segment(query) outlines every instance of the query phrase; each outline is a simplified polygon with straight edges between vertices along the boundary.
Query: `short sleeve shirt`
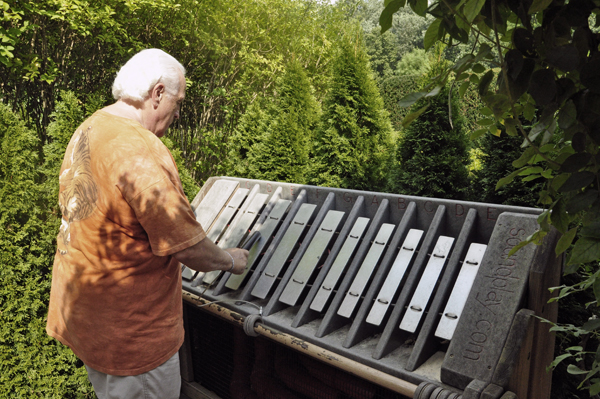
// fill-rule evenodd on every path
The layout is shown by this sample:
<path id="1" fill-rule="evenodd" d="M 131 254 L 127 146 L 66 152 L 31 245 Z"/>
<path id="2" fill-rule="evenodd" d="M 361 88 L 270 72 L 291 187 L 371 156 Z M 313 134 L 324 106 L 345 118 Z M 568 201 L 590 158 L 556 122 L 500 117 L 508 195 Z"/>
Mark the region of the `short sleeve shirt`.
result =
<path id="1" fill-rule="evenodd" d="M 183 191 L 176 166 L 170 152 L 157 137 L 134 120 L 118 117 L 99 110 L 79 127 L 69 143 L 61 169 L 59 199 L 62 217 L 53 270 L 47 329 L 48 334 L 71 348 L 86 365 L 101 372 L 114 375 L 137 375 L 148 371 L 164 363 L 180 348 L 184 338 L 181 291 L 181 270 L 179 264 L 171 255 L 201 241 L 206 235 L 198 222 Z"/>

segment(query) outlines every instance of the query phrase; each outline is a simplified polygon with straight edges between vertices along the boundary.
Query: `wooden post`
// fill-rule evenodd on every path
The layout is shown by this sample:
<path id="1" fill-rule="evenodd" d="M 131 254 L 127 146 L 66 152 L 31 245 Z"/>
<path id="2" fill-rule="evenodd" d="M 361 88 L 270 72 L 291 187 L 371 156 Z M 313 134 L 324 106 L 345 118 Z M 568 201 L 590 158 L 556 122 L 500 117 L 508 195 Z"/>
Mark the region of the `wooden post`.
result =
<path id="1" fill-rule="evenodd" d="M 559 286 L 562 272 L 563 256 L 556 257 L 555 248 L 560 235 L 557 230 L 552 229 L 548 234 L 542 244 L 537 250 L 529 277 L 529 289 L 528 308 L 534 311 L 535 315 L 553 322 L 557 322 L 558 302 L 548 303 L 549 299 L 557 295 L 554 293 L 550 293 L 548 288 Z M 551 391 L 552 371 L 545 371 L 554 358 L 555 334 L 549 331 L 551 325 L 543 322 L 536 318 L 535 322 L 530 375 L 529 392 L 534 393 L 536 398 L 549 399 Z"/>

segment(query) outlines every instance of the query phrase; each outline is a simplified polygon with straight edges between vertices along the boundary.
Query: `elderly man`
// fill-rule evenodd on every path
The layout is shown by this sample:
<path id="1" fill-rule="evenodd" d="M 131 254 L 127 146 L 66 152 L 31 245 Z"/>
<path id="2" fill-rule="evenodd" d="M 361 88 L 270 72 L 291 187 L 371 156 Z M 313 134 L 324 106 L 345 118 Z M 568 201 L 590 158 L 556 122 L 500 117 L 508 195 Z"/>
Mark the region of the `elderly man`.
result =
<path id="1" fill-rule="evenodd" d="M 181 292 L 181 270 L 179 262 L 199 271 L 225 270 L 236 274 L 243 273 L 249 252 L 241 249 L 222 250 L 207 238 L 184 194 L 173 157 L 159 139 L 178 116 L 185 93 L 185 69 L 174 58 L 160 50 L 150 49 L 136 54 L 120 70 L 113 84 L 115 103 L 95 113 L 80 126 L 74 134 L 67 149 L 61 170 L 59 199 L 62 217 L 53 271 L 47 329 L 47 333 L 72 349 L 85 365 L 99 399 L 134 398 L 170 399 L 179 397 L 180 386 L 178 350 L 184 340 Z"/>

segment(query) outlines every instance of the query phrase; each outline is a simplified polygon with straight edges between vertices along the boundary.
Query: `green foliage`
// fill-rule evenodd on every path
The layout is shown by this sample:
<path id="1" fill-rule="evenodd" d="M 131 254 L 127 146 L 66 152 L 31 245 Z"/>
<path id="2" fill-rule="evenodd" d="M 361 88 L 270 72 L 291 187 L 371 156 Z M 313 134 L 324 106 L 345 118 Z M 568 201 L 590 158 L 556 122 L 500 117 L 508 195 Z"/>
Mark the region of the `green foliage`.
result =
<path id="1" fill-rule="evenodd" d="M 476 172 L 476 176 L 473 186 L 477 188 L 474 194 L 474 199 L 481 202 L 532 207 L 537 206 L 538 194 L 543 188 L 543 183 L 539 180 L 523 181 L 527 176 L 520 176 L 510 183 L 496 190 L 496 183 L 506 175 L 506 171 L 510 170 L 512 160 L 517 158 L 521 151 L 520 145 L 522 141 L 517 137 L 512 137 L 504 134 L 500 136 L 487 135 L 482 138 L 481 148 L 483 153 L 480 158 L 482 165 L 480 170 Z"/>
<path id="2" fill-rule="evenodd" d="M 273 119 L 277 115 L 275 102 L 270 99 L 259 98 L 249 106 L 247 110 L 240 120 L 230 140 L 230 152 L 227 158 L 227 175 L 242 177 L 248 177 L 251 172 L 251 166 L 249 158 L 253 146 L 259 142 L 265 137 Z"/>
<path id="3" fill-rule="evenodd" d="M 419 85 L 420 76 L 416 75 L 411 76 L 392 76 L 387 78 L 380 83 L 380 89 L 385 108 L 389 113 L 389 118 L 395 130 L 402 130 L 402 123 L 409 111 L 409 109 L 400 105 L 400 100 L 410 93 L 414 92 L 418 89 Z"/>
<path id="4" fill-rule="evenodd" d="M 303 66 L 318 96 L 322 97 L 326 89 L 328 72 L 338 34 L 347 22 L 341 10 L 328 3 L 309 0 L 239 0 L 219 1 L 181 0 L 177 2 L 138 0 L 105 0 L 94 2 L 79 0 L 28 0 L 16 2 L 1 2 L 4 14 L 0 24 L 0 96 L 14 109 L 20 109 L 30 117 L 43 144 L 49 140 L 46 131 L 52 111 L 63 90 L 73 91 L 82 100 L 84 109 L 98 108 L 94 101 L 104 104 L 110 96 L 110 86 L 117 70 L 132 54 L 143 48 L 153 47 L 162 48 L 180 60 L 187 70 L 188 87 L 181 117 L 168 135 L 181 150 L 186 165 L 196 180 L 202 181 L 223 169 L 221 165 L 227 154 L 227 142 L 240 117 L 257 97 L 273 95 L 274 81 L 283 72 L 287 60 L 295 59 Z"/>
<path id="5" fill-rule="evenodd" d="M 229 158 L 232 169 L 236 175 L 258 179 L 299 183 L 305 183 L 310 145 L 312 141 L 313 133 L 320 116 L 320 108 L 314 97 L 309 81 L 301 65 L 296 61 L 292 61 L 288 66 L 285 73 L 276 86 L 277 95 L 273 103 L 265 108 L 253 107 L 244 119 L 235 137 L 236 147 L 232 150 Z"/>
<path id="6" fill-rule="evenodd" d="M 168 48 L 187 68 L 189 83 L 181 118 L 168 135 L 178 143 L 195 179 L 200 181 L 229 168 L 224 164 L 229 152 L 227 144 L 240 118 L 245 112 L 247 107 L 261 97 L 267 98 L 275 96 L 275 83 L 284 72 L 288 61 L 294 59 L 304 68 L 317 97 L 322 97 L 326 89 L 328 72 L 339 32 L 346 23 L 340 11 L 331 5 L 309 0 L 294 1 L 282 0 L 239 0 L 203 2 L 195 0 L 185 0 L 180 4 L 186 12 L 167 17 L 176 19 L 178 23 L 174 25 L 170 19 L 165 19 L 161 41 L 162 48 Z"/>
<path id="7" fill-rule="evenodd" d="M 416 49 L 423 47 L 423 33 L 430 21 L 422 18 L 408 8 L 399 10 L 393 22 L 391 29 L 381 35 L 378 23 L 380 14 L 383 7 L 383 2 L 378 0 L 366 0 L 358 2 L 357 19 L 361 21 L 361 25 L 363 29 L 365 42 L 371 65 L 378 82 L 400 72 L 401 65 L 399 63 L 409 54 Z"/>
<path id="8" fill-rule="evenodd" d="M 425 50 L 418 48 L 411 51 L 403 56 L 401 60 L 397 63 L 396 75 L 401 76 L 420 76 L 426 74 L 430 66 L 430 60 Z"/>
<path id="9" fill-rule="evenodd" d="M 557 255 L 568 252 L 566 273 L 575 273 L 586 264 L 592 264 L 596 271 L 600 257 L 600 167 L 598 161 L 600 146 L 600 49 L 598 45 L 598 4 L 596 0 L 566 1 L 441 0 L 430 3 L 424 0 L 407 2 L 418 15 L 430 14 L 435 19 L 425 33 L 424 45 L 426 49 L 441 41 L 450 44 L 472 40 L 472 50 L 443 71 L 424 92 L 452 78 L 462 87 L 469 82 L 474 85 L 490 113 L 479 121 L 481 128 L 473 133 L 471 137 L 478 137 L 487 132 L 498 136 L 504 129 L 509 136 L 519 136 L 524 140 L 522 153 L 513 163 L 514 171 L 499 181 L 497 189 L 510 183 L 518 176 L 525 176 L 524 180 L 545 181 L 545 188 L 539 192 L 539 203 L 547 209 L 539 216 L 540 229 L 523 243 L 540 243 L 552 225 L 564 235 L 556 248 Z M 570 366 L 566 371 L 575 376 L 586 376 L 581 386 L 593 394 L 600 392 L 600 369 L 594 360 L 586 371 Z M 383 32 L 391 27 L 394 13 L 407 3 L 403 0 L 389 0 L 380 17 Z M 591 272 L 582 284 L 593 292 L 596 299 L 589 311 L 598 313 L 597 302 L 600 297 L 600 284 L 592 284 L 596 272 Z M 592 354 L 575 350 L 576 357 L 584 359 Z M 407 106 L 425 95 L 412 97 Z M 523 246 L 518 244 L 512 252 Z"/>
<path id="10" fill-rule="evenodd" d="M 84 369 L 75 369 L 76 358 L 71 351 L 46 335 L 45 322 L 49 297 L 51 267 L 55 250 L 55 240 L 59 223 L 56 198 L 51 198 L 43 188 L 46 177 L 40 167 L 40 142 L 35 133 L 27 128 L 5 105 L 0 105 L 0 137 L 2 145 L 2 156 L 0 160 L 0 262 L 2 266 L 0 270 L 0 327 L 0 390 L 9 398 L 51 397 L 56 398 L 71 398 L 94 397 Z"/>
<path id="11" fill-rule="evenodd" d="M 438 97 L 434 98 L 422 115 L 403 131 L 397 145 L 396 160 L 390 174 L 389 191 L 404 194 L 440 198 L 466 199 L 469 186 L 467 166 L 469 162 L 468 151 L 468 140 L 463 129 L 463 121 L 461 116 L 454 111 L 452 115 L 452 125 L 450 122 L 447 102 L 449 90 L 444 88 Z M 451 105 L 453 109 L 457 111 L 458 103 L 457 99 L 453 98 Z M 422 100 L 415 105 L 415 109 L 420 109 L 426 100 Z"/>
<path id="12" fill-rule="evenodd" d="M 317 133 L 313 150 L 313 162 L 310 183 L 317 185 L 368 190 L 375 190 L 384 188 L 390 154 L 392 129 L 380 95 L 369 70 L 367 58 L 361 39 L 354 42 L 346 40 L 341 44 L 339 53 L 335 60 L 331 88 L 324 102 L 323 123 Z"/>
<path id="13" fill-rule="evenodd" d="M 162 137 L 161 140 L 170 151 L 175 161 L 177 167 L 184 192 L 189 200 L 191 202 L 199 191 L 200 187 L 193 178 L 189 170 L 186 168 L 184 160 L 181 154 L 181 150 L 175 147 L 173 141 L 166 137 Z"/>
<path id="14" fill-rule="evenodd" d="M 142 23 L 148 15 L 159 14 L 171 6 L 165 1 L 150 2 L 143 0 L 136 0 L 124 3 L 116 0 L 104 0 L 100 2 L 90 2 L 79 0 L 68 0 L 59 2 L 51 0 L 11 2 L 8 12 L 19 16 L 2 22 L 2 29 L 14 33 L 11 41 L 13 49 L 8 60 L 0 65 L 2 84 L 2 96 L 14 107 L 22 107 L 31 118 L 43 143 L 47 140 L 45 129 L 50 121 L 50 115 L 61 90 L 85 93 L 98 92 L 109 87 L 118 67 L 130 53 L 143 47 L 136 29 L 155 30 L 157 25 Z"/>

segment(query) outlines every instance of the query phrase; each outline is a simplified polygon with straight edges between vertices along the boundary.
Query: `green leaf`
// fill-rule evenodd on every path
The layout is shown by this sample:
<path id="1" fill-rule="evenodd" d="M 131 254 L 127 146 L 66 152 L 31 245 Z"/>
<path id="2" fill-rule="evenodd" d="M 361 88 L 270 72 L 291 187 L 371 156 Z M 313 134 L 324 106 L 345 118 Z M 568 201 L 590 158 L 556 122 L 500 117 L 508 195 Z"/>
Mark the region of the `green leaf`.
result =
<path id="1" fill-rule="evenodd" d="M 476 123 L 481 126 L 490 126 L 496 123 L 494 119 L 480 119 L 482 120 L 478 120 Z"/>
<path id="2" fill-rule="evenodd" d="M 531 14 L 545 10 L 552 2 L 552 0 L 534 0 L 531 5 L 528 11 L 528 14 Z"/>
<path id="3" fill-rule="evenodd" d="M 541 173 L 543 170 L 543 168 L 538 166 L 534 166 L 532 167 L 528 167 L 522 170 L 523 171 L 519 173 L 519 175 L 524 176 L 526 175 L 537 174 Z"/>
<path id="4" fill-rule="evenodd" d="M 588 321 L 584 324 L 582 328 L 587 331 L 592 331 L 596 330 L 600 328 L 600 319 L 593 319 L 589 321 Z M 596 298 L 598 298 L 598 296 L 596 290 L 600 288 L 600 279 L 597 279 L 594 283 L 594 294 L 596 294 Z M 598 292 L 599 295 L 600 293 L 600 292 Z M 598 285 L 598 287 L 595 286 Z"/>
<path id="5" fill-rule="evenodd" d="M 435 96 L 439 93 L 442 88 L 441 86 L 435 86 L 432 90 L 425 95 L 425 97 L 431 97 Z"/>
<path id="6" fill-rule="evenodd" d="M 577 116 L 577 113 L 575 105 L 572 100 L 569 100 L 561 109 L 558 114 L 558 124 L 561 129 L 565 130 L 572 126 L 576 120 Z"/>
<path id="7" fill-rule="evenodd" d="M 485 58 L 490 55 L 491 51 L 491 47 L 487 44 L 484 43 L 479 46 L 479 50 L 478 53 L 473 61 L 473 62 L 477 63 L 481 61 Z"/>
<path id="8" fill-rule="evenodd" d="M 563 274 L 566 275 L 572 274 L 577 272 L 581 266 L 579 263 L 574 263 L 576 264 L 568 265 L 570 264 L 565 265 L 563 270 Z"/>
<path id="9" fill-rule="evenodd" d="M 488 130 L 487 128 L 482 128 L 484 129 L 479 129 L 472 132 L 470 136 L 470 138 L 471 140 L 475 140 L 479 138 L 485 134 Z"/>
<path id="10" fill-rule="evenodd" d="M 413 4 L 411 1 L 411 7 L 416 14 L 422 17 L 424 17 L 428 7 L 428 0 L 416 0 Z"/>
<path id="11" fill-rule="evenodd" d="M 571 155 L 566 159 L 563 162 L 560 168 L 561 172 L 571 173 L 576 172 L 585 167 L 591 159 L 592 155 L 588 153 L 577 153 Z"/>
<path id="12" fill-rule="evenodd" d="M 407 95 L 400 100 L 398 104 L 399 107 L 408 107 L 412 105 L 417 101 L 426 96 L 429 93 L 421 92 L 414 92 L 416 93 L 411 93 Z"/>
<path id="13" fill-rule="evenodd" d="M 552 208 L 550 219 L 552 224 L 562 233 L 566 233 L 569 224 L 571 219 L 568 213 L 566 212 L 563 198 L 561 198 Z"/>
<path id="14" fill-rule="evenodd" d="M 510 136 L 517 136 L 518 134 L 517 130 L 518 126 L 518 121 L 512 118 L 506 118 L 504 121 L 504 125 L 506 129 L 507 134 Z"/>
<path id="15" fill-rule="evenodd" d="M 536 111 L 535 105 L 534 105 L 530 103 L 526 103 L 523 109 L 523 115 L 527 120 L 532 121 L 535 115 L 535 111 Z"/>
<path id="16" fill-rule="evenodd" d="M 586 224 L 582 229 L 581 233 L 582 237 L 586 237 L 600 239 L 600 221 L 593 221 L 593 222 Z"/>
<path id="17" fill-rule="evenodd" d="M 554 359 L 550 365 L 551 368 L 555 368 L 559 363 L 563 361 L 563 360 L 573 356 L 573 355 L 569 353 L 565 353 L 563 354 L 558 356 Z"/>
<path id="18" fill-rule="evenodd" d="M 577 231 L 577 227 L 576 227 L 574 228 L 573 228 L 563 235 L 561 237 L 558 241 L 555 250 L 555 252 L 557 256 L 561 254 L 569 248 L 572 243 L 572 242 L 575 237 Z"/>
<path id="19" fill-rule="evenodd" d="M 564 192 L 575 191 L 588 186 L 595 180 L 596 176 L 593 172 L 575 172 L 570 175 L 563 185 L 559 188 L 558 192 Z"/>
<path id="20" fill-rule="evenodd" d="M 479 14 L 482 8 L 485 3 L 485 0 L 468 0 L 464 6 L 463 11 L 464 9 L 464 14 L 467 19 L 471 24 L 474 20 Z"/>
<path id="21" fill-rule="evenodd" d="M 471 70 L 475 73 L 481 74 L 482 73 L 485 71 L 485 67 L 483 65 L 479 64 L 474 64 L 471 68 Z"/>
<path id="22" fill-rule="evenodd" d="M 523 170 L 526 168 L 522 168 L 517 170 L 512 172 L 512 173 L 505 177 L 500 179 L 496 185 L 495 191 L 513 181 L 516 176 Z"/>
<path id="23" fill-rule="evenodd" d="M 596 261 L 600 258 L 600 239 L 595 238 L 581 237 L 575 244 L 572 251 L 568 264 L 578 264 Z"/>
<path id="24" fill-rule="evenodd" d="M 459 95 L 460 97 L 464 97 L 464 93 L 465 94 L 467 90 L 470 85 L 470 83 L 467 79 L 467 81 L 463 82 L 460 87 L 459 90 Z"/>
<path id="25" fill-rule="evenodd" d="M 427 50 L 432 47 L 439 37 L 439 33 L 440 27 L 442 21 L 441 19 L 437 19 L 431 23 L 426 32 L 424 36 L 424 49 Z"/>
<path id="26" fill-rule="evenodd" d="M 508 97 L 502 94 L 493 94 L 485 96 L 485 101 L 487 105 L 491 108 L 496 118 L 501 118 L 504 113 L 508 111 L 511 105 L 510 101 L 509 101 Z M 493 77 L 492 71 L 489 71 L 482 79 L 482 83 L 486 77 L 489 76 Z M 480 86 L 481 89 L 481 83 Z"/>
<path id="27" fill-rule="evenodd" d="M 510 250 L 507 256 L 509 257 L 513 255 L 519 250 L 523 247 L 532 243 L 534 243 L 539 244 L 543 238 L 544 238 L 547 233 L 548 232 L 538 230 L 524 240 L 519 243 Z"/>
<path id="28" fill-rule="evenodd" d="M 566 210 L 571 214 L 575 214 L 587 209 L 591 206 L 598 200 L 599 194 L 598 190 L 586 190 L 583 192 L 579 193 L 568 201 L 566 206 Z"/>
<path id="29" fill-rule="evenodd" d="M 488 107 L 482 107 L 479 111 L 480 113 L 486 116 L 492 116 L 493 114 L 492 110 Z"/>
<path id="30" fill-rule="evenodd" d="M 407 127 L 411 123 L 429 108 L 429 103 L 418 110 L 409 114 L 403 119 L 402 124 L 403 127 Z"/>
<path id="31" fill-rule="evenodd" d="M 461 74 L 456 78 L 456 80 L 460 80 L 465 79 L 468 75 L 467 76 L 463 76 L 463 72 L 466 68 L 472 61 L 475 57 L 471 54 L 467 54 L 459 59 L 454 65 L 452 68 L 457 74 Z"/>
<path id="32" fill-rule="evenodd" d="M 457 13 L 454 17 L 454 20 L 457 28 L 460 30 L 468 33 L 471 29 L 471 24 L 459 15 Z"/>
<path id="33" fill-rule="evenodd" d="M 522 167 L 528 163 L 536 154 L 536 150 L 535 147 L 528 147 L 521 155 L 518 159 L 512 162 L 513 167 L 518 168 Z"/>
<path id="34" fill-rule="evenodd" d="M 533 98 L 538 106 L 545 106 L 550 104 L 554 99 L 557 93 L 557 86 L 555 80 L 554 72 L 549 69 L 538 69 L 530 76 L 529 93 Z"/>
<path id="35" fill-rule="evenodd" d="M 587 374 L 588 372 L 588 371 L 580 369 L 580 368 L 572 364 L 569 364 L 567 368 L 567 372 L 574 375 Z"/>
<path id="36" fill-rule="evenodd" d="M 479 94 L 483 97 L 487 92 L 489 86 L 493 79 L 494 75 L 493 71 L 490 70 L 480 79 L 478 87 Z M 490 108 L 494 108 L 492 107 L 490 106 Z"/>
<path id="37" fill-rule="evenodd" d="M 532 181 L 534 180 L 542 177 L 542 176 L 537 174 L 535 175 L 530 175 L 522 179 L 523 182 L 527 182 Z"/>
<path id="38" fill-rule="evenodd" d="M 600 278 L 596 278 L 593 285 L 593 291 L 596 301 L 600 300 Z M 584 325 L 584 330 L 586 326 L 591 327 L 593 327 L 593 329 L 597 329 L 600 325 L 600 320 L 596 319 L 591 321 L 598 321 L 594 325 L 588 326 L 589 322 Z"/>
<path id="39" fill-rule="evenodd" d="M 381 33 L 385 32 L 391 28 L 393 20 L 393 16 L 400 8 L 405 6 L 407 0 L 385 0 L 385 7 L 381 14 L 379 19 L 379 23 L 381 27 Z"/>

